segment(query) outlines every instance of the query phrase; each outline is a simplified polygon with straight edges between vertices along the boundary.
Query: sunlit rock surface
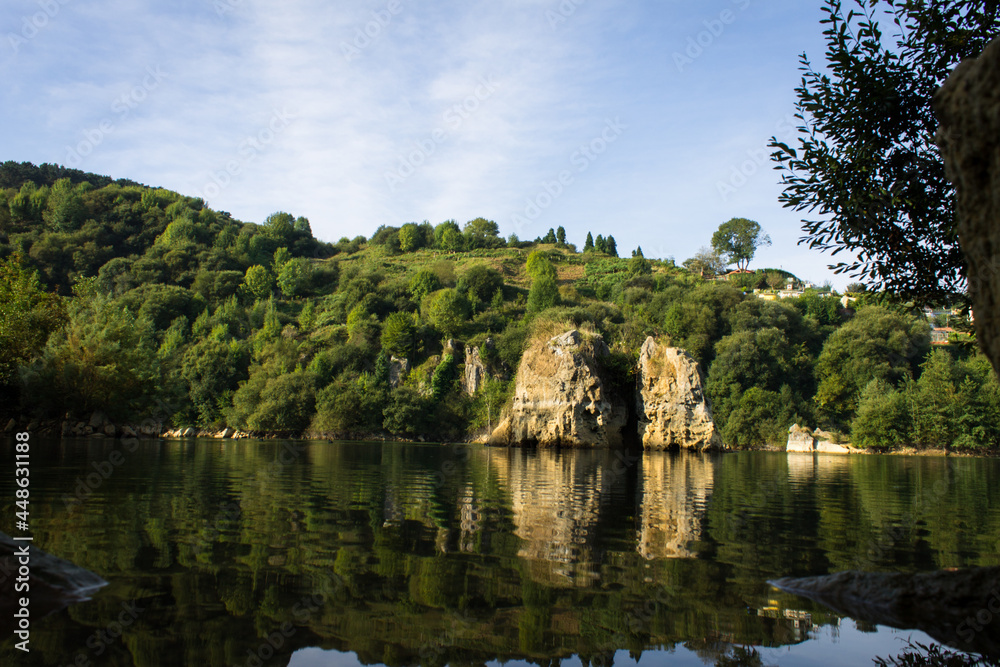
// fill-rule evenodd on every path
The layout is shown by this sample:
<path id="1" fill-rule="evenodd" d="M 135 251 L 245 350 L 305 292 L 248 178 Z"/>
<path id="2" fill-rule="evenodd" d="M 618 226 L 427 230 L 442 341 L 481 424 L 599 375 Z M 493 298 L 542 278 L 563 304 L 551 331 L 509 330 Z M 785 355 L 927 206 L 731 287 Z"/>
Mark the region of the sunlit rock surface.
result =
<path id="1" fill-rule="evenodd" d="M 490 444 L 511 446 L 534 445 L 541 447 L 560 447 L 601 448 L 622 445 L 622 432 L 627 420 L 627 409 L 623 401 L 613 397 L 602 375 L 598 360 L 610 353 L 602 338 L 573 330 L 532 346 L 524 353 L 518 369 L 512 406 L 490 438 Z"/>
<path id="2" fill-rule="evenodd" d="M 644 448 L 658 450 L 680 447 L 702 450 L 721 449 L 722 442 L 712 418 L 711 411 L 705 396 L 703 382 L 697 363 L 686 351 L 659 344 L 650 336 L 642 346 L 639 361 L 639 430 Z"/>

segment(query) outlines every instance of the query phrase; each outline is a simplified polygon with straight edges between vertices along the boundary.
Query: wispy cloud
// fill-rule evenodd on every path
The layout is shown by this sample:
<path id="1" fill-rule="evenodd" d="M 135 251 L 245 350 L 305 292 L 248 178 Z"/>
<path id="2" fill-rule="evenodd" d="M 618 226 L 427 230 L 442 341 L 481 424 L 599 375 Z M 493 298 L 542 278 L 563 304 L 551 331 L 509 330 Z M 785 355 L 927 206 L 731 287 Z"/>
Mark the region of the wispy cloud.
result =
<path id="1" fill-rule="evenodd" d="M 792 0 L 686 3 L 610 0 L 527 0 L 418 3 L 412 0 L 287 0 L 182 0 L 173 4 L 141 0 L 54 0 L 61 8 L 32 39 L 0 53 L 0 79 L 6 94 L 0 120 L 18 130 L 5 139 L 6 159 L 61 162 L 107 120 L 113 128 L 81 161 L 81 168 L 197 194 L 242 219 L 258 221 L 279 208 L 309 217 L 317 234 L 327 239 L 371 233 L 377 225 L 427 219 L 492 217 L 510 234 L 513 214 L 571 163 L 572 154 L 618 117 L 630 130 L 553 202 L 523 234 L 532 237 L 562 224 L 579 244 L 588 231 L 614 234 L 624 250 L 638 245 L 683 259 L 708 242 L 714 226 L 734 215 L 757 217 L 776 241 L 772 249 L 787 265 L 802 264 L 817 278 L 818 258 L 797 247 L 798 219 L 778 207 L 774 175 L 765 164 L 725 202 L 716 186 L 747 151 L 763 145 L 792 106 L 797 52 L 821 50 L 818 12 Z M 672 56 L 726 9 L 738 14 L 693 63 L 678 72 Z M 17 34 L 24 18 L 41 10 L 37 0 L 10 0 L 0 11 L 2 30 Z M 144 84 L 151 67 L 164 74 L 155 87 Z M 122 96 L 143 97 L 123 114 Z M 277 114 L 291 119 L 276 132 L 271 126 Z"/>

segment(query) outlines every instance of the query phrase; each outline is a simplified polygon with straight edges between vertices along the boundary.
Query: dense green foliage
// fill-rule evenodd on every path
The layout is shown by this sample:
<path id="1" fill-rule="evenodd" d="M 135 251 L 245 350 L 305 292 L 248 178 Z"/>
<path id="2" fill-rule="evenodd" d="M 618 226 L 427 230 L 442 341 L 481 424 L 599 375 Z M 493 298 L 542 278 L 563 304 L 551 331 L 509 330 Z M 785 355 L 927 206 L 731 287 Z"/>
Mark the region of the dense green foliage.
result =
<path id="1" fill-rule="evenodd" d="M 824 0 L 825 67 L 815 68 L 805 54 L 800 59 L 804 75 L 797 91 L 797 116 L 803 120 L 794 147 L 772 138 L 773 158 L 783 171 L 784 192 L 780 199 L 786 207 L 819 217 L 802 221 L 808 245 L 835 253 L 848 249 L 855 257 L 835 266 L 865 280 L 870 286 L 920 299 L 965 298 L 965 267 L 955 226 L 955 196 L 935 140 L 938 124 L 931 107 L 934 93 L 960 61 L 978 56 L 1000 30 L 1000 9 L 994 0 L 955 0 L 929 3 L 918 0 Z"/>
<path id="2" fill-rule="evenodd" d="M 527 341 L 539 333 L 584 327 L 602 334 L 612 350 L 607 367 L 622 392 L 633 386 L 636 354 L 646 336 L 660 336 L 694 355 L 703 364 L 716 419 L 727 443 L 740 448 L 782 443 L 791 423 L 823 426 L 877 447 L 905 444 L 969 448 L 994 447 L 1000 442 L 1000 388 L 981 357 L 962 348 L 929 352 L 929 327 L 922 315 L 877 303 L 880 295 L 860 292 L 849 310 L 837 298 L 812 290 L 777 302 L 756 298 L 749 290 L 801 284 L 793 275 L 769 268 L 728 281 L 706 280 L 705 266 L 645 258 L 640 247 L 620 259 L 613 238 L 598 235 L 579 252 L 565 241 L 565 230 L 552 230 L 553 243 L 507 243 L 489 219 L 381 227 L 371 236 L 329 244 L 314 240 L 308 220 L 278 211 L 260 225 L 240 222 L 173 192 L 9 163 L 0 167 L 0 262 L 0 374 L 7 415 L 28 414 L 40 419 L 86 419 L 97 409 L 117 418 L 140 417 L 159 400 L 171 405 L 174 425 L 268 432 L 459 439 L 496 424 Z M 470 397 L 459 382 L 465 347 L 477 347 L 490 375 L 485 387 Z"/>

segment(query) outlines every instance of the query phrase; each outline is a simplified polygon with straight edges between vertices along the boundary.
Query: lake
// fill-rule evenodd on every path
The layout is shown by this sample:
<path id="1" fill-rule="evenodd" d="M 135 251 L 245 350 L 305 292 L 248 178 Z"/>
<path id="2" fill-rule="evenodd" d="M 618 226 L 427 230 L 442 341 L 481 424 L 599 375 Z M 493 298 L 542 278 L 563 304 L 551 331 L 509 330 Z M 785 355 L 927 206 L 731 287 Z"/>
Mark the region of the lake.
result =
<path id="1" fill-rule="evenodd" d="M 800 597 L 777 592 L 766 580 L 850 570 L 919 572 L 947 567 L 1000 564 L 1000 461 L 992 459 L 794 454 L 749 452 L 721 455 L 500 450 L 477 446 L 295 441 L 145 441 L 129 449 L 113 441 L 34 441 L 31 461 L 31 529 L 36 546 L 91 570 L 110 582 L 91 599 L 33 622 L 30 655 L 14 650 L 10 636 L 0 644 L 0 664 L 244 666 L 562 664 L 566 665 L 703 664 L 861 665 L 902 652 L 907 638 L 928 644 L 927 635 L 854 622 Z M 0 479 L 3 530 L 11 533 L 14 509 L 13 473 Z M 0 445 L 5 472 L 13 469 L 13 444 Z"/>

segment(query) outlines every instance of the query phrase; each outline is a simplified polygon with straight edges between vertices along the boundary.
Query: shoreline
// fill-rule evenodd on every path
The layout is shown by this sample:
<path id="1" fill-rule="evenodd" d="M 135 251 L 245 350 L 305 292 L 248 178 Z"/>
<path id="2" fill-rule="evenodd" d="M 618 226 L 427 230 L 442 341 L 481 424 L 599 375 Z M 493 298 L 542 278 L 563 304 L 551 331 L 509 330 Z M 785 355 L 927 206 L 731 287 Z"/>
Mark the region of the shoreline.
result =
<path id="1" fill-rule="evenodd" d="M 189 427 L 168 429 L 158 435 L 146 425 L 142 426 L 127 424 L 118 426 L 108 423 L 84 429 L 60 427 L 58 422 L 31 422 L 20 428 L 10 423 L 17 421 L 12 418 L 3 432 L 4 437 L 13 437 L 14 432 L 21 430 L 52 438 L 79 440 L 160 440 L 181 441 L 198 439 L 202 440 L 239 441 L 298 440 L 318 442 L 349 441 L 360 442 L 407 443 L 448 446 L 457 444 L 489 446 L 482 435 L 465 439 L 446 442 L 398 437 L 379 434 L 351 434 L 305 433 L 297 435 L 276 433 L 255 433 L 240 431 L 227 427 L 220 430 Z M 848 451 L 788 451 L 783 447 L 773 446 L 743 449 L 725 449 L 709 452 L 679 447 L 663 450 L 668 452 L 687 451 L 694 453 L 706 453 L 727 454 L 758 451 L 796 455 L 812 455 L 821 454 L 835 456 L 868 455 L 887 455 L 925 457 L 1000 458 L 1000 450 L 988 449 L 980 451 L 953 450 L 942 448 L 920 448 L 912 445 L 890 450 L 858 449 L 852 448 Z M 520 447 L 497 447 L 497 449 L 537 449 L 536 445 Z M 557 449 L 575 450 L 592 448 L 566 447 Z M 661 451 L 637 449 L 636 451 Z"/>

